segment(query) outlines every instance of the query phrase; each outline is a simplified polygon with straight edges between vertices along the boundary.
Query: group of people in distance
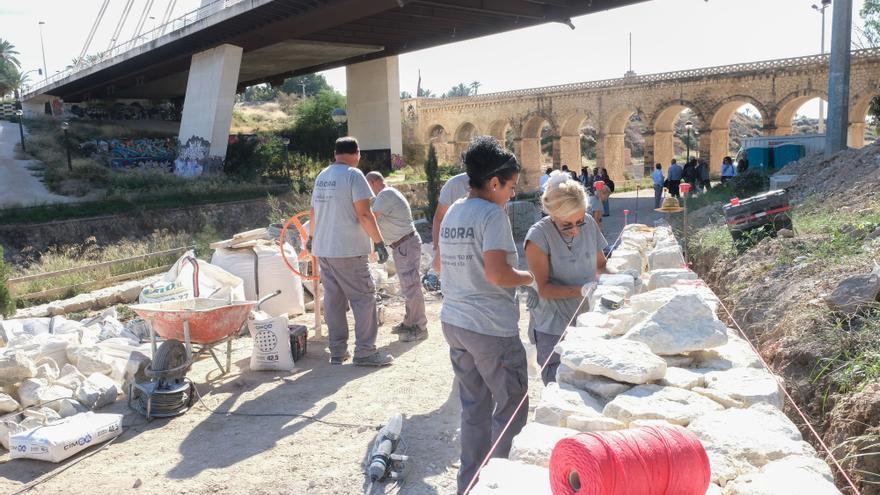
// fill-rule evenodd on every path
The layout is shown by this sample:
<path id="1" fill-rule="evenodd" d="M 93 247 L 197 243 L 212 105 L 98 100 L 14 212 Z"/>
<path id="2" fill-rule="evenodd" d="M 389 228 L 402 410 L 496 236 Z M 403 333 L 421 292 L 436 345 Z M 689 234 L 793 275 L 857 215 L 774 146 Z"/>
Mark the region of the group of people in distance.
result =
<path id="1" fill-rule="evenodd" d="M 461 401 L 461 456 L 457 492 L 463 494 L 476 477 L 485 456 L 507 457 L 513 437 L 524 427 L 528 413 L 528 363 L 519 328 L 520 312 L 517 289 L 526 294 L 526 304 L 531 313 L 528 336 L 537 349 L 544 383 L 554 381 L 560 357 L 552 351 L 570 321 L 589 309 L 587 299 L 605 265 L 605 238 L 590 211 L 588 190 L 581 178 L 561 170 L 551 171 L 542 182 L 541 204 L 546 215 L 529 229 L 524 242 L 527 270 L 520 269 L 517 247 L 505 206 L 514 197 L 522 169 L 517 157 L 493 137 L 477 136 L 461 156 L 466 172 L 450 179 L 442 188 L 433 221 L 434 269 L 442 279 L 443 298 L 440 319 Z M 374 251 L 381 263 L 387 259 L 386 241 L 392 249 L 402 287 L 418 279 L 418 261 L 407 261 L 409 253 L 422 251 L 407 203 L 383 182 L 380 174 L 372 172 L 365 177 L 357 168 L 359 153 L 354 138 L 340 138 L 336 144 L 336 162 L 319 173 L 312 198 L 311 247 L 319 258 L 325 293 L 324 305 L 330 340 L 331 364 L 341 364 L 348 359 L 346 309 L 350 305 L 355 318 L 354 365 L 385 366 L 394 359 L 375 349 L 377 331 L 375 289 L 367 267 L 369 254 Z M 428 337 L 421 286 L 403 291 L 407 301 L 405 321 L 397 329 L 411 342 Z M 371 209 L 370 198 L 377 193 Z"/>
<path id="2" fill-rule="evenodd" d="M 662 195 L 665 188 L 672 197 L 680 198 L 680 192 L 679 188 L 682 182 L 686 182 L 690 184 L 693 192 L 708 192 L 711 188 L 710 167 L 704 159 L 691 158 L 683 167 L 679 165 L 676 159 L 672 159 L 667 172 L 668 176 L 664 177 L 661 163 L 657 163 L 652 174 L 652 181 L 654 190 L 655 208 L 660 208 Z M 733 159 L 729 156 L 725 156 L 722 161 L 720 182 L 723 184 L 737 176 L 746 172 L 748 168 L 748 160 L 744 158 L 740 159 L 738 165 L 734 164 Z"/>
<path id="3" fill-rule="evenodd" d="M 562 173 L 571 177 L 571 179 L 581 184 L 588 194 L 588 213 L 597 223 L 601 230 L 602 218 L 610 216 L 610 197 L 615 188 L 615 184 L 605 168 L 594 167 L 591 174 L 589 167 L 582 167 L 580 175 L 569 169 L 567 165 L 562 165 L 560 169 Z M 540 179 L 540 191 L 543 193 L 554 169 L 549 166 Z M 598 182 L 602 183 L 602 187 L 597 187 Z"/>

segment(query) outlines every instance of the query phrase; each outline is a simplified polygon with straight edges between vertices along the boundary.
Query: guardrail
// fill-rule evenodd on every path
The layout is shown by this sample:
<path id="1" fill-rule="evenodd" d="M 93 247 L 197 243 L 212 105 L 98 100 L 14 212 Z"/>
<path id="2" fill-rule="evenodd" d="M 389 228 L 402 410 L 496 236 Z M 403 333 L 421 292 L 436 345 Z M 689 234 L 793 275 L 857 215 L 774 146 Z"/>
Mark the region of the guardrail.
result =
<path id="1" fill-rule="evenodd" d="M 819 65 L 827 65 L 830 58 L 830 54 L 824 54 L 726 65 L 617 78 L 524 89 L 481 94 L 474 96 L 443 98 L 418 98 L 423 106 L 441 106 L 452 102 L 463 103 L 503 98 L 530 96 L 541 94 L 606 88 L 669 81 L 708 76 L 752 73 L 770 70 L 803 68 Z M 863 60 L 880 59 L 880 47 L 851 51 L 851 63 Z"/>
<path id="2" fill-rule="evenodd" d="M 157 39 L 167 34 L 180 30 L 225 8 L 239 3 L 246 0 L 214 0 L 214 1 L 182 15 L 135 37 L 112 45 L 108 50 L 101 52 L 94 57 L 81 61 L 76 66 L 70 67 L 47 78 L 30 85 L 22 85 L 22 95 L 29 96 L 41 89 L 70 76 L 113 58 L 114 57 Z"/>

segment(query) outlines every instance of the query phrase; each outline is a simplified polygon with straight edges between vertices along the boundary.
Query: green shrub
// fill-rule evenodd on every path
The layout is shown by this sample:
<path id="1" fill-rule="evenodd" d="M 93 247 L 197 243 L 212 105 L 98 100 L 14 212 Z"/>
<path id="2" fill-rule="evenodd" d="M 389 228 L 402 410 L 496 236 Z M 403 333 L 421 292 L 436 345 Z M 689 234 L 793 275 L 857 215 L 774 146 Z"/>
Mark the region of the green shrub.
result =
<path id="1" fill-rule="evenodd" d="M 433 221 L 433 216 L 436 211 L 439 197 L 440 185 L 440 177 L 438 167 L 436 151 L 432 142 L 429 147 L 427 160 L 424 167 L 427 183 L 427 187 L 428 205 L 426 213 L 426 217 L 429 221 Z"/>
<path id="2" fill-rule="evenodd" d="M 4 316 L 4 317 L 12 315 L 15 311 L 15 302 L 6 284 L 9 277 L 10 272 L 9 268 L 5 265 L 3 248 L 0 245 L 0 315 Z"/>

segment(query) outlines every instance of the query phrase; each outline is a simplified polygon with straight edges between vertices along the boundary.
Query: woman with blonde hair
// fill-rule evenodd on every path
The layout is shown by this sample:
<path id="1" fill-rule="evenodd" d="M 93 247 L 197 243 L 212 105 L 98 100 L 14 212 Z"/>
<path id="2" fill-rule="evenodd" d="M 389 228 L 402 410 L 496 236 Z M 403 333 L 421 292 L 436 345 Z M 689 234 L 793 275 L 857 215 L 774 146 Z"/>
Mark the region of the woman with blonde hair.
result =
<path id="1" fill-rule="evenodd" d="M 549 180 L 542 196 L 542 205 L 548 216 L 541 219 L 531 227 L 526 236 L 525 251 L 529 271 L 534 275 L 535 285 L 526 289 L 529 297 L 527 304 L 532 313 L 532 323 L 529 332 L 536 346 L 539 367 L 553 354 L 548 365 L 541 374 L 545 384 L 555 381 L 560 356 L 552 351 L 577 310 L 580 314 L 589 310 L 588 304 L 580 304 L 598 280 L 598 272 L 604 269 L 606 261 L 603 251 L 607 243 L 595 220 L 587 214 L 588 200 L 584 187 L 566 174 L 554 171 Z"/>

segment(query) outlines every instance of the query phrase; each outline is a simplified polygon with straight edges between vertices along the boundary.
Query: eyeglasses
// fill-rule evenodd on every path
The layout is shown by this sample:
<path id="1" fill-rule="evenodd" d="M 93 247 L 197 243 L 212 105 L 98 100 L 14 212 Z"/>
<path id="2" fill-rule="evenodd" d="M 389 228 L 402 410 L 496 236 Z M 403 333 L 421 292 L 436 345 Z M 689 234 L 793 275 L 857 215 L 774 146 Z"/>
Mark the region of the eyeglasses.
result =
<path id="1" fill-rule="evenodd" d="M 559 230 L 563 232 L 567 232 L 572 230 L 577 227 L 577 228 L 581 228 L 586 224 L 586 220 L 583 219 L 573 224 L 569 222 L 563 223 Z"/>

